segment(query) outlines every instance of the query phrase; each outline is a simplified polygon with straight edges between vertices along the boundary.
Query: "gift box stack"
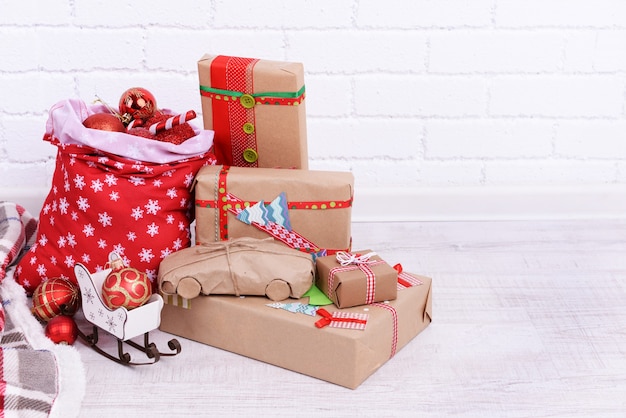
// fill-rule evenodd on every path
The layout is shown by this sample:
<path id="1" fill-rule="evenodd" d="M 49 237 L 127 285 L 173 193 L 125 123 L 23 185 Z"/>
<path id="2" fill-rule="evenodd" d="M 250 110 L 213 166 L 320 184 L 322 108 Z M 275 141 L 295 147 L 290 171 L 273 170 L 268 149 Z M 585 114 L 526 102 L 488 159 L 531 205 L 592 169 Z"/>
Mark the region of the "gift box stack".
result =
<path id="1" fill-rule="evenodd" d="M 308 170 L 307 151 L 304 69 L 301 63 L 206 55 L 198 61 L 201 102 L 205 129 L 214 130 L 214 152 L 219 164 L 201 168 L 194 181 L 196 227 L 195 234 L 196 245 L 169 255 L 160 263 L 158 281 L 164 301 L 160 330 L 214 346 L 353 389 L 357 387 L 431 322 L 431 278 L 403 272 L 400 264 L 391 265 L 372 249 L 352 250 L 351 211 L 354 195 L 354 179 L 352 173 Z"/>

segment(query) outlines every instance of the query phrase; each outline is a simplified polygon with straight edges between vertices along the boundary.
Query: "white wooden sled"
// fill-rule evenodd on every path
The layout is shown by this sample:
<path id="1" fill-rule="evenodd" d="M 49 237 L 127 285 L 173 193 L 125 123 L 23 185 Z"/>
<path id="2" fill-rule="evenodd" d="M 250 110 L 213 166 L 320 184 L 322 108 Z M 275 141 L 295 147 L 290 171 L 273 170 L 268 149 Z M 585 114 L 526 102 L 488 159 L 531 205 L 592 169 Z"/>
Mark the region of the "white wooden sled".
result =
<path id="1" fill-rule="evenodd" d="M 79 330 L 79 336 L 98 353 L 118 363 L 129 365 L 155 364 L 162 356 L 172 356 L 180 353 L 181 349 L 179 342 L 175 339 L 168 341 L 168 347 L 172 352 L 164 353 L 159 351 L 154 343 L 149 342 L 149 332 L 159 327 L 163 302 L 162 296 L 154 293 L 145 304 L 139 307 L 129 310 L 123 307 L 111 309 L 104 304 L 101 292 L 104 281 L 112 269 L 110 268 L 91 274 L 84 265 L 77 263 L 74 270 L 81 292 L 82 309 L 86 320 L 93 324 L 93 331 L 88 336 Z M 98 329 L 102 329 L 116 337 L 118 345 L 118 356 L 116 357 L 98 347 Z M 146 354 L 151 361 L 147 362 L 132 362 L 130 354 L 124 352 L 123 343 L 125 343 Z M 130 339 L 144 334 L 143 346 Z M 109 261 L 120 257 L 115 253 L 111 253 Z"/>

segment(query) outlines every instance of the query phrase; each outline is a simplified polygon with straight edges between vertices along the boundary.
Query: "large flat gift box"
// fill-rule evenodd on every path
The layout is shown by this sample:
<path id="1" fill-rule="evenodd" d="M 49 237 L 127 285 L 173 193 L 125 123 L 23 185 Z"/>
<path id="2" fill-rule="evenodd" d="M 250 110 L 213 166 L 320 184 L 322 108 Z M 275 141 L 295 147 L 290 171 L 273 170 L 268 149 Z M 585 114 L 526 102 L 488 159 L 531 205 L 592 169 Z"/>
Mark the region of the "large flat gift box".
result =
<path id="1" fill-rule="evenodd" d="M 295 168 L 308 169 L 304 72 L 303 65 L 299 63 L 227 56 L 204 55 L 198 62 L 198 68 L 204 127 L 215 132 L 214 141 L 214 151 L 219 163 L 244 167 Z"/>
<path id="2" fill-rule="evenodd" d="M 194 181 L 196 209 L 196 242 L 207 243 L 242 237 L 263 238 L 272 237 L 287 245 L 310 253 L 348 251 L 351 245 L 351 212 L 354 184 L 354 178 L 351 172 L 341 172 L 288 169 L 253 168 L 218 166 L 206 166 L 199 171 Z"/>
<path id="3" fill-rule="evenodd" d="M 284 309 L 267 306 L 272 301 L 262 296 L 237 297 L 233 296 L 201 296 L 188 300 L 177 297 L 165 297 L 160 330 L 213 346 L 352 389 L 356 388 L 430 324 L 432 316 L 431 297 L 431 278 L 412 275 L 412 283 L 398 291 L 398 298 L 387 303 L 379 303 L 340 310 L 332 305 L 323 307 L 330 315 L 337 316 L 366 315 L 364 330 L 329 326 L 319 328 L 315 325 L 322 317 L 293 312 Z M 307 304 L 308 298 L 287 301 Z"/>

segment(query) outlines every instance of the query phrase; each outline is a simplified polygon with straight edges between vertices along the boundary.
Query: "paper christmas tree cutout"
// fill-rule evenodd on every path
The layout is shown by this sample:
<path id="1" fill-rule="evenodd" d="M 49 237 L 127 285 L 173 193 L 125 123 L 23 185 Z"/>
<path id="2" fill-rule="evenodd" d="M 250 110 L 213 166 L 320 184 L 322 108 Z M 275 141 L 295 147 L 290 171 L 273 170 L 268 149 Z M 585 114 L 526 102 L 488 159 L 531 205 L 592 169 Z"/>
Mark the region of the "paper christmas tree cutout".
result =
<path id="1" fill-rule="evenodd" d="M 289 217 L 286 194 L 282 191 L 271 203 L 267 204 L 262 200 L 251 206 L 244 209 L 237 215 L 237 219 L 249 225 L 253 223 L 264 226 L 271 222 L 280 225 L 289 231 L 292 230 Z"/>
<path id="2" fill-rule="evenodd" d="M 265 305 L 277 309 L 282 309 L 294 313 L 302 313 L 311 316 L 316 316 L 318 307 L 311 305 L 309 305 L 297 302 L 291 303 L 287 303 L 275 302 L 277 303 L 272 303 Z"/>

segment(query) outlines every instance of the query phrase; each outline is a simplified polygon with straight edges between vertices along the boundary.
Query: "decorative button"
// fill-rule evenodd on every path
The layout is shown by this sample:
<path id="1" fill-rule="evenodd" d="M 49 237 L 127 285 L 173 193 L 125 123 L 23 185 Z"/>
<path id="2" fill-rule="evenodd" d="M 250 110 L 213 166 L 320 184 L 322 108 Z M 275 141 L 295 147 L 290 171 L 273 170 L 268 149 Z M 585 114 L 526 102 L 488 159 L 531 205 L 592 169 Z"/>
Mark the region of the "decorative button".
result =
<path id="1" fill-rule="evenodd" d="M 251 134 L 254 132 L 255 128 L 253 124 L 248 122 L 249 123 L 245 123 L 242 128 L 245 133 L 247 134 Z"/>
<path id="2" fill-rule="evenodd" d="M 247 94 L 243 94 L 239 99 L 242 106 L 245 108 L 249 109 L 254 107 L 256 102 L 254 98 L 251 95 Z"/>
<path id="3" fill-rule="evenodd" d="M 248 163 L 252 163 L 256 162 L 258 158 L 258 154 L 257 153 L 254 149 L 249 148 L 245 150 L 244 149 L 243 156 L 244 160 L 248 162 Z"/>

